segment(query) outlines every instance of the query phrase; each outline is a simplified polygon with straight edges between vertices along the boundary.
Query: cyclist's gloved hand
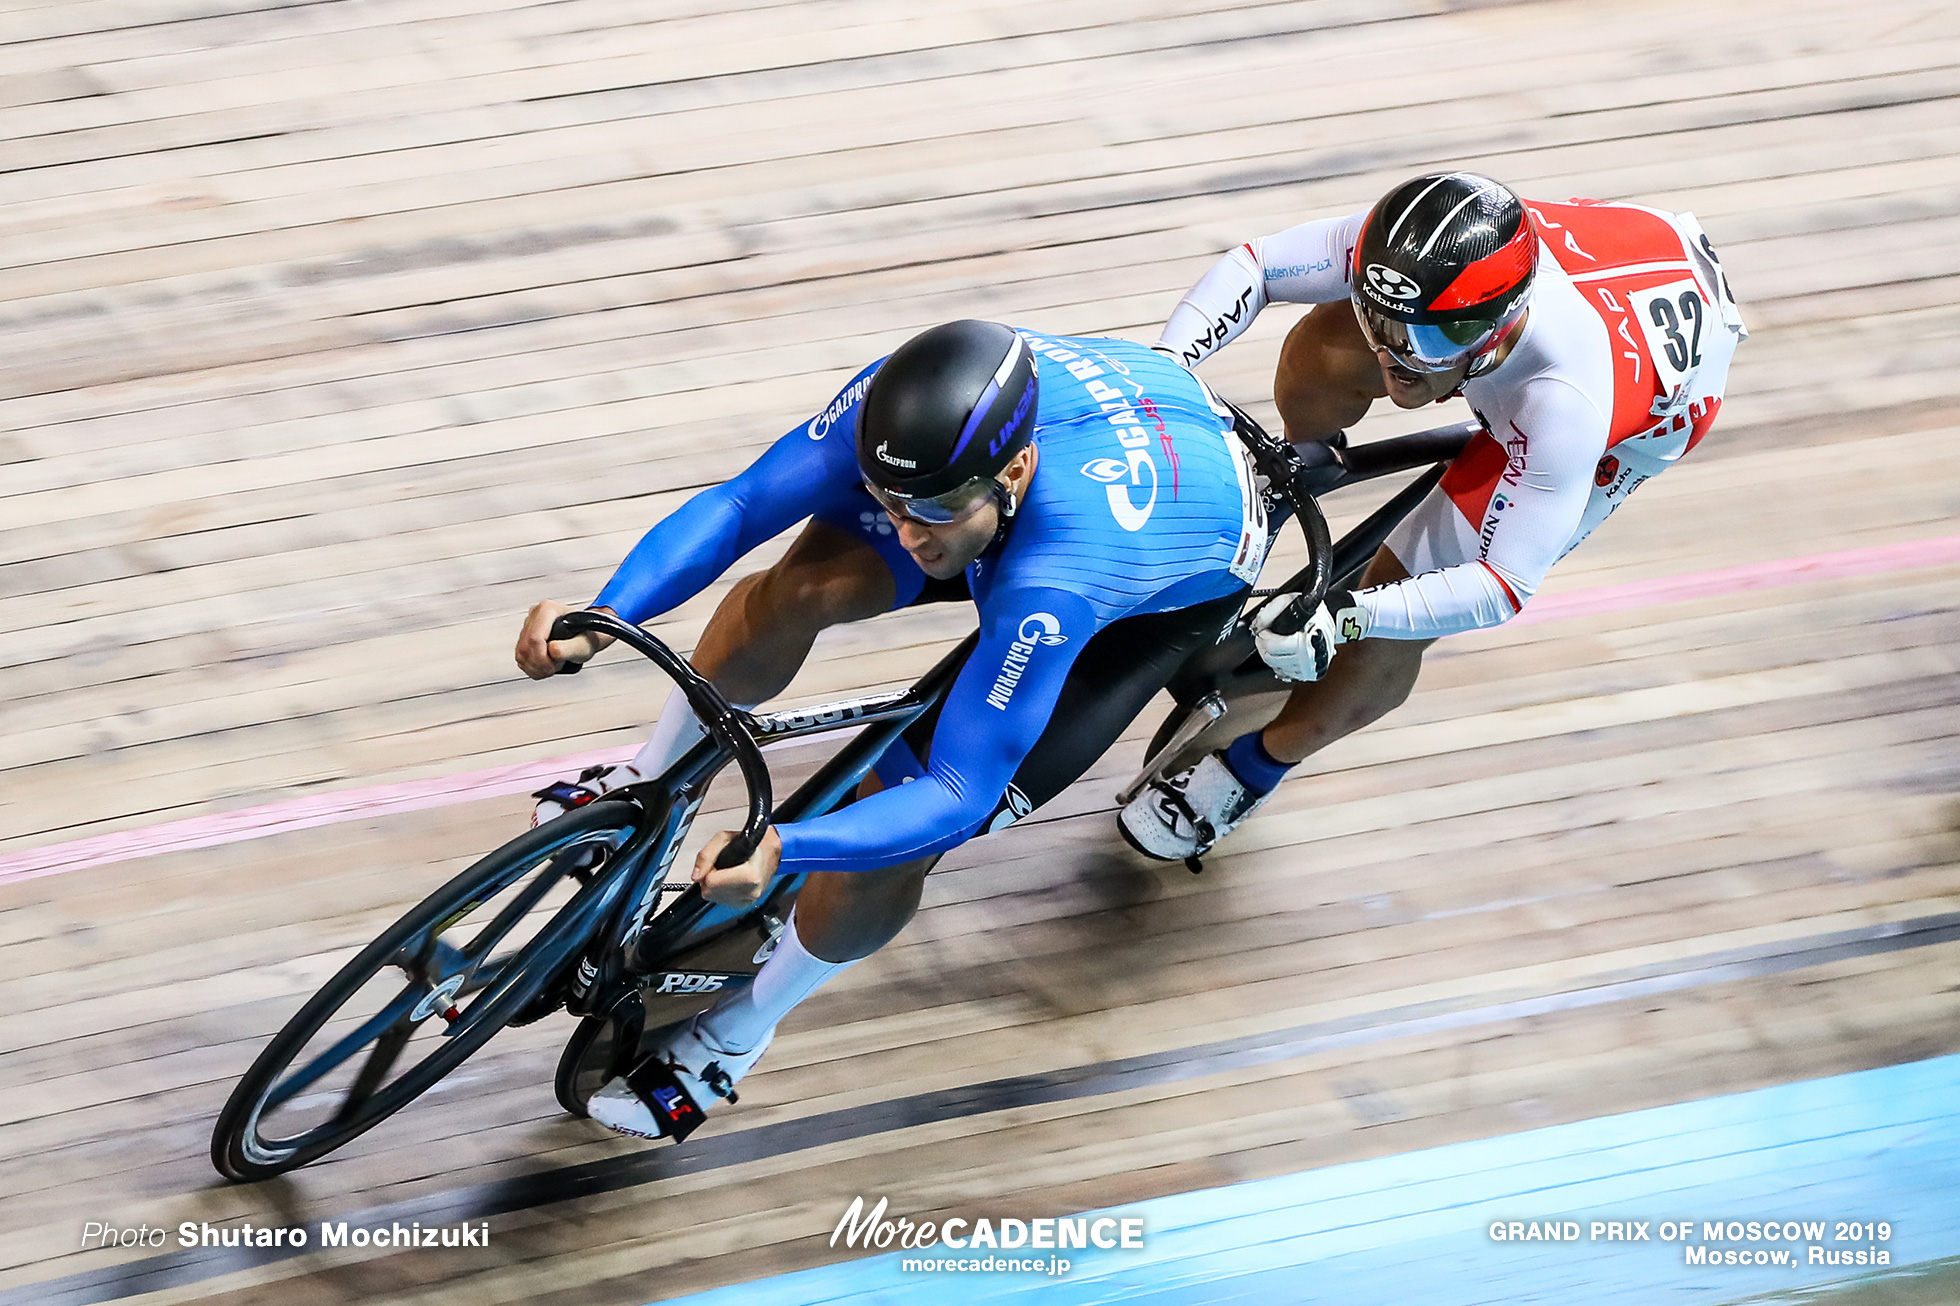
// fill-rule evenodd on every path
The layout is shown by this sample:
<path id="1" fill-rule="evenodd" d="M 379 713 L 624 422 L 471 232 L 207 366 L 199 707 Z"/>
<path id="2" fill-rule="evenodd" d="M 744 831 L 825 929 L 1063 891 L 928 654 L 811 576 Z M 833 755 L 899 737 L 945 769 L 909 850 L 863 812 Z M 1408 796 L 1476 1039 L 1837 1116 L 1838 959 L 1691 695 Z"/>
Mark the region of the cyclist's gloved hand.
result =
<path id="1" fill-rule="evenodd" d="M 1291 681 L 1316 681 L 1326 674 L 1337 645 L 1365 638 L 1369 623 L 1369 614 L 1348 589 L 1329 592 L 1301 629 L 1291 634 L 1276 634 L 1269 629 L 1297 596 L 1292 594 L 1275 595 L 1256 612 L 1252 621 L 1257 651 L 1270 668 L 1282 678 Z"/>

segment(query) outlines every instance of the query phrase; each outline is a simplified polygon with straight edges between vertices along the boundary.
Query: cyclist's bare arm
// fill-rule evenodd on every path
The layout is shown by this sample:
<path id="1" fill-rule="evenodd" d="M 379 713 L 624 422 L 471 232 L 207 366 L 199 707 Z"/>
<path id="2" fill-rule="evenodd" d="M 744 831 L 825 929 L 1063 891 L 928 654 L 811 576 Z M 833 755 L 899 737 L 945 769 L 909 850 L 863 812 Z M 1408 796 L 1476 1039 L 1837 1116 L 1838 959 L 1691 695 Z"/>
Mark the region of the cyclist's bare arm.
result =
<path id="1" fill-rule="evenodd" d="M 1361 334 L 1348 300 L 1317 305 L 1291 327 L 1281 350 L 1274 382 L 1274 401 L 1283 420 L 1286 438 L 1293 443 L 1329 438 L 1361 421 L 1374 399 L 1385 396 L 1380 367 Z"/>

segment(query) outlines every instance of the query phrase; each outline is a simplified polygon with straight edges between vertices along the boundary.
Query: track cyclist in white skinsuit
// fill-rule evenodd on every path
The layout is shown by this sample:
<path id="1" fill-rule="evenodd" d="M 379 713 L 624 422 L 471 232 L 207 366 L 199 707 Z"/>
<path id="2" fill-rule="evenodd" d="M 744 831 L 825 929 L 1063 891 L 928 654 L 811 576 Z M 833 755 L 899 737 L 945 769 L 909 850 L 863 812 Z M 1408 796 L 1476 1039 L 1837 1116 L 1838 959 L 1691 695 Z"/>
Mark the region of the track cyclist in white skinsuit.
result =
<path id="1" fill-rule="evenodd" d="M 1483 426 L 1435 489 L 1389 537 L 1353 591 L 1332 592 L 1299 634 L 1258 633 L 1260 654 L 1281 677 L 1299 683 L 1277 720 L 1141 792 L 1118 818 L 1126 840 L 1149 855 L 1173 860 L 1202 853 L 1259 807 L 1292 765 L 1399 706 L 1415 684 L 1424 648 L 1441 636 L 1501 624 L 1524 608 L 1550 568 L 1648 480 L 1696 447 L 1718 415 L 1733 349 L 1747 333 L 1714 249 L 1694 218 L 1621 203 L 1524 201 L 1500 183 L 1470 172 L 1414 177 L 1366 212 L 1306 223 L 1233 249 L 1176 306 L 1156 347 L 1192 367 L 1236 337 L 1269 302 L 1317 304 L 1287 335 L 1275 380 L 1275 400 L 1291 441 L 1334 438 L 1383 396 L 1407 410 L 1462 394 Z M 1263 628 L 1289 599 L 1280 595 L 1254 619 Z"/>

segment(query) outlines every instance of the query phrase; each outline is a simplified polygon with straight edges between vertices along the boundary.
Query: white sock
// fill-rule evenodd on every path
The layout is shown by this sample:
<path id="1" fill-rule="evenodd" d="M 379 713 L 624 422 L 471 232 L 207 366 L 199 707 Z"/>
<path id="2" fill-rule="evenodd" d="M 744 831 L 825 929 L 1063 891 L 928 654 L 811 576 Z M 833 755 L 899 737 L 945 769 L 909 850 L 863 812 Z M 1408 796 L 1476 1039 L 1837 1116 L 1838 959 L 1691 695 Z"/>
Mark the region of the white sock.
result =
<path id="1" fill-rule="evenodd" d="M 664 773 L 704 736 L 705 732 L 687 702 L 684 692 L 676 686 L 664 705 L 652 736 L 629 763 L 643 779 L 651 779 Z"/>
<path id="2" fill-rule="evenodd" d="M 826 962 L 810 953 L 799 938 L 794 910 L 772 955 L 762 966 L 750 988 L 703 1014 L 698 1023 L 699 1033 L 723 1051 L 738 1055 L 754 1048 L 788 1012 L 805 1000 L 832 976 L 855 962 Z"/>

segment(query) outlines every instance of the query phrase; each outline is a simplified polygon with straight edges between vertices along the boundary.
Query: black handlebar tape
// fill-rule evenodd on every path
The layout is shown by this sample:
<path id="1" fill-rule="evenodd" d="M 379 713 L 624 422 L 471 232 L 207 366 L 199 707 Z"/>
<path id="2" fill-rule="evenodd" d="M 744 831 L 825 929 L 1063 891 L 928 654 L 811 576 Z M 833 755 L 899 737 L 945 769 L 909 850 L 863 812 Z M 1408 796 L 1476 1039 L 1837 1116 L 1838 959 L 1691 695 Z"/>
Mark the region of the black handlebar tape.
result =
<path id="1" fill-rule="evenodd" d="M 1285 636 L 1297 633 L 1307 625 L 1317 601 L 1305 593 L 1295 595 L 1292 600 L 1275 618 L 1266 629 L 1272 634 Z"/>
<path id="2" fill-rule="evenodd" d="M 571 675 L 576 674 L 583 670 L 584 663 L 577 661 L 567 660 L 559 665 L 555 674 L 562 675 Z"/>
<path id="3" fill-rule="evenodd" d="M 717 867 L 725 868 L 747 860 L 752 855 L 771 822 L 773 798 L 769 773 L 757 744 L 743 718 L 718 691 L 665 643 L 638 627 L 609 614 L 586 609 L 565 614 L 555 621 L 547 638 L 558 642 L 590 631 L 609 635 L 653 661 L 675 681 L 704 729 L 735 760 L 748 792 L 749 810 L 743 829 L 717 859 Z"/>

